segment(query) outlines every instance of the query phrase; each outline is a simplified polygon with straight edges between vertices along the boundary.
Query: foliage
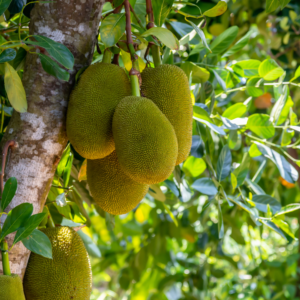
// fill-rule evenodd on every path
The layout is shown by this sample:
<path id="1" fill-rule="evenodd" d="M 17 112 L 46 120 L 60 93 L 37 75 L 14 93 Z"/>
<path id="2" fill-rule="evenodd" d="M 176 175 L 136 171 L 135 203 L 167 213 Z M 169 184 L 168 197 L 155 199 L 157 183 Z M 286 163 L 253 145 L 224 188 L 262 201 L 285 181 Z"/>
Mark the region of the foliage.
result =
<path id="1" fill-rule="evenodd" d="M 139 58 L 140 72 L 148 65 L 153 66 L 153 58 L 146 52 L 150 41 L 160 46 L 163 63 L 176 65 L 184 70 L 189 79 L 194 106 L 193 144 L 189 158 L 174 170 L 173 175 L 161 184 L 152 186 L 146 197 L 135 210 L 124 216 L 116 217 L 102 211 L 94 205 L 86 183 L 86 161 L 75 152 L 71 145 L 67 145 L 56 172 L 46 205 L 55 223 L 74 227 L 86 224 L 79 232 L 91 257 L 95 288 L 91 299 L 157 300 L 162 299 L 298 299 L 296 294 L 299 283 L 297 276 L 297 262 L 300 256 L 297 250 L 298 222 L 300 192 L 297 182 L 299 175 L 300 124 L 298 119 L 300 98 L 299 87 L 299 60 L 300 7 L 298 1 L 261 1 L 257 0 L 245 1 L 153 1 L 155 28 L 146 29 L 146 0 L 130 0 L 132 7 L 132 34 Z M 109 48 L 121 66 L 129 71 L 132 66 L 125 36 L 126 20 L 124 10 L 114 11 L 123 0 L 113 0 L 105 3 L 98 42 L 92 63 L 102 60 L 104 50 Z M 23 31 L 19 31 L 25 44 L 20 45 L 15 33 L 9 33 L 10 47 L 3 46 L 0 61 L 7 64 L 4 57 L 13 57 L 14 53 L 8 49 L 20 47 L 11 64 L 21 76 L 20 55 L 31 46 L 44 47 L 50 55 L 66 68 L 72 68 L 72 60 L 66 49 L 41 37 L 29 41 Z M 43 67 L 58 78 L 67 80 L 67 75 L 54 61 L 50 62 L 40 54 Z M 2 107 L 2 116 L 8 115 L 8 100 Z M 55 56 L 58 51 L 63 51 L 65 60 L 61 61 Z M 27 17 L 20 15 L 14 18 L 27 22 Z M 0 90 L 2 96 L 6 97 L 3 86 Z M 17 26 L 7 23 L 15 31 Z"/>

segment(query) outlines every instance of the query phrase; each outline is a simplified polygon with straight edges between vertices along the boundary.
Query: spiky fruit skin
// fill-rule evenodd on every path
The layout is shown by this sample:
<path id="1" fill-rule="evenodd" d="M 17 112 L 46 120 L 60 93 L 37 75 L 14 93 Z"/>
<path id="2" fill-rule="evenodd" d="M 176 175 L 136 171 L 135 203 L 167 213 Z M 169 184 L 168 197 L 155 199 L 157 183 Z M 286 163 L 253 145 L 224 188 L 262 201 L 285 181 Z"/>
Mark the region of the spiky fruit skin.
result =
<path id="1" fill-rule="evenodd" d="M 105 211 L 111 214 L 116 215 L 126 214 L 137 206 L 147 193 L 150 185 L 138 183 L 134 181 L 123 172 L 119 164 L 116 153 L 115 151 L 108 156 L 102 159 L 96 160 L 87 160 L 87 180 L 90 190 L 95 202 Z"/>
<path id="2" fill-rule="evenodd" d="M 141 86 L 142 95 L 152 100 L 166 116 L 173 126 L 178 140 L 178 155 L 176 165 L 180 164 L 182 162 L 188 157 L 192 143 L 192 126 L 193 106 L 187 77 L 183 70 L 176 66 L 172 65 L 162 65 L 156 68 L 146 68 L 142 73 L 142 88 Z"/>
<path id="3" fill-rule="evenodd" d="M 22 282 L 21 278 L 17 275 L 16 274 L 12 274 L 11 276 L 4 275 L 0 275 L 0 299 L 7 300 L 25 300 L 25 296 L 24 295 Z"/>
<path id="4" fill-rule="evenodd" d="M 68 105 L 67 120 L 67 135 L 69 140 L 75 149 L 82 157 L 90 159 L 100 159 L 110 154 L 115 148 L 112 132 L 112 121 L 114 110 L 121 99 L 131 94 L 131 86 L 128 77 L 123 69 L 117 65 L 102 63 L 96 63 L 87 68 L 81 77 L 78 84 L 72 92 Z"/>
<path id="5" fill-rule="evenodd" d="M 152 101 L 146 98 L 131 96 L 121 100 L 116 109 L 113 119 L 113 133 L 116 146 L 116 151 L 119 162 L 123 171 L 134 180 L 141 183 L 154 184 L 163 181 L 169 177 L 174 169 L 178 153 L 178 147 L 175 132 L 171 124 L 166 117 Z"/>
<path id="6" fill-rule="evenodd" d="M 37 300 L 89 300 L 92 289 L 92 277 L 89 257 L 82 240 L 78 234 L 71 228 L 67 227 L 57 227 L 55 228 L 47 228 L 42 230 L 50 239 L 52 246 L 52 250 L 53 260 L 41 256 L 31 252 L 23 283 L 26 299 Z"/>

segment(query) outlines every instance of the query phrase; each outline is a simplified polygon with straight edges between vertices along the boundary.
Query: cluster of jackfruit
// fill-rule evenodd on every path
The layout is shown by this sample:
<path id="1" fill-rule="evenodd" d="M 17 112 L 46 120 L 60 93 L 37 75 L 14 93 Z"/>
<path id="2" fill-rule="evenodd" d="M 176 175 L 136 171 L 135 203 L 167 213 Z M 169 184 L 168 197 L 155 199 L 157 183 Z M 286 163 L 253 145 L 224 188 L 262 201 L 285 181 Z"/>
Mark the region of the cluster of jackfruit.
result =
<path id="1" fill-rule="evenodd" d="M 67 133 L 69 140 L 77 152 L 83 157 L 88 159 L 87 168 L 87 178 L 91 193 L 96 203 L 105 211 L 115 215 L 127 213 L 135 207 L 143 198 L 147 192 L 150 184 L 158 183 L 168 178 L 176 166 L 186 159 L 190 151 L 192 140 L 192 102 L 187 77 L 181 69 L 172 65 L 163 65 L 156 68 L 146 68 L 142 74 L 142 83 L 141 90 L 143 97 L 131 96 L 131 84 L 125 71 L 119 66 L 103 63 L 98 63 L 87 68 L 71 95 L 67 116 Z"/>
<path id="2" fill-rule="evenodd" d="M 92 277 L 89 257 L 81 238 L 72 228 L 66 227 L 57 227 L 55 228 L 48 228 L 41 230 L 47 235 L 51 242 L 52 246 L 52 255 L 53 259 L 46 258 L 34 253 L 31 253 L 24 278 L 24 290 L 26 299 L 35 300 L 67 300 L 71 299 L 76 300 L 89 300 L 92 289 Z M 23 298 L 11 298 L 11 300 L 18 300 Z M 8 298 L 3 297 L 3 300 Z"/>

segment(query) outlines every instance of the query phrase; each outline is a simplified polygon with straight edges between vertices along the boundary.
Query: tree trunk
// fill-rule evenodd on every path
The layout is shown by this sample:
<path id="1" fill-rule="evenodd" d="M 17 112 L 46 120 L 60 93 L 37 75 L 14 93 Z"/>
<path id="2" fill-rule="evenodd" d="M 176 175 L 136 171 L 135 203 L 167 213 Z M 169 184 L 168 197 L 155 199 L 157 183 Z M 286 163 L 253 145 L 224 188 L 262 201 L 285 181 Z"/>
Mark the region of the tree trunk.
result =
<path id="1" fill-rule="evenodd" d="M 69 82 L 62 82 L 44 72 L 37 55 L 27 54 L 23 79 L 28 102 L 28 112 L 20 114 L 15 111 L 1 143 L 1 149 L 5 142 L 14 139 L 18 144 L 18 148 L 13 150 L 7 163 L 5 178 L 16 177 L 18 182 L 18 187 L 16 195 L 8 209 L 9 210 L 24 202 L 32 203 L 34 207 L 34 213 L 40 213 L 46 200 L 57 165 L 67 141 L 65 126 L 65 118 L 69 95 L 72 89 L 76 72 L 83 67 L 91 64 L 102 8 L 105 0 L 57 0 L 52 3 L 46 4 L 36 4 L 31 14 L 30 34 L 40 34 L 48 37 L 67 46 L 75 57 L 75 66 Z M 18 243 L 10 253 L 11 272 L 23 277 L 26 267 L 30 252 L 24 247 L 22 243 Z M 11 245 L 13 237 L 11 236 L 8 241 Z"/>

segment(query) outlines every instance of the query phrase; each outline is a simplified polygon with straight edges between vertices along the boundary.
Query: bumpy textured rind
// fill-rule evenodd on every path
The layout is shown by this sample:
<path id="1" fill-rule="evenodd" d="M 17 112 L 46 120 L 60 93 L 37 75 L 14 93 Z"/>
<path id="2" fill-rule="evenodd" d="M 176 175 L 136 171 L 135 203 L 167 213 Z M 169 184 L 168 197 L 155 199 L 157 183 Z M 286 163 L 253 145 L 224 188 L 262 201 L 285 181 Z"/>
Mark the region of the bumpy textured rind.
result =
<path id="1" fill-rule="evenodd" d="M 113 153 L 103 159 L 95 160 L 87 160 L 87 179 L 91 193 L 96 203 L 105 211 L 114 215 L 119 215 L 127 213 L 136 207 L 148 192 L 149 185 L 139 183 L 134 181 L 123 172 L 119 164 L 115 150 Z"/>
<path id="2" fill-rule="evenodd" d="M 187 77 L 183 70 L 176 66 L 172 65 L 162 65 L 156 68 L 146 68 L 142 73 L 142 88 L 141 86 L 142 95 L 152 100 L 166 116 L 173 126 L 178 140 L 178 156 L 176 164 L 177 165 L 184 161 L 188 156 L 191 148 L 192 140 L 192 126 L 193 106 Z"/>
<path id="3" fill-rule="evenodd" d="M 130 96 L 121 100 L 116 109 L 113 119 L 113 133 L 116 146 L 116 151 L 119 162 L 123 171 L 134 180 L 141 183 L 153 184 L 163 181 L 169 177 L 174 169 L 178 153 L 178 148 L 176 134 L 171 124 L 166 117 L 151 100 L 141 97 Z"/>
<path id="4" fill-rule="evenodd" d="M 22 282 L 19 276 L 15 274 L 10 275 L 12 276 L 2 275 L 0 275 L 0 299 L 7 300 L 25 300 L 25 296 L 24 295 Z"/>
<path id="5" fill-rule="evenodd" d="M 127 96 L 131 95 L 131 86 L 128 77 L 123 69 L 116 65 L 101 63 L 96 63 L 87 68 L 81 77 L 78 84 L 73 91 L 69 100 L 67 116 L 67 135 L 69 140 L 77 152 L 85 158 L 92 159 L 100 159 L 110 154 L 115 148 L 112 132 L 112 121 L 114 110 L 121 99 Z"/>
<path id="6" fill-rule="evenodd" d="M 58 227 L 54 228 L 47 228 L 42 230 L 49 238 L 51 242 L 53 259 L 48 259 L 34 253 L 31 253 L 23 282 L 26 299 L 35 300 L 89 300 L 92 288 L 92 277 L 89 257 L 82 240 L 78 234 L 71 228 L 67 227 Z"/>

